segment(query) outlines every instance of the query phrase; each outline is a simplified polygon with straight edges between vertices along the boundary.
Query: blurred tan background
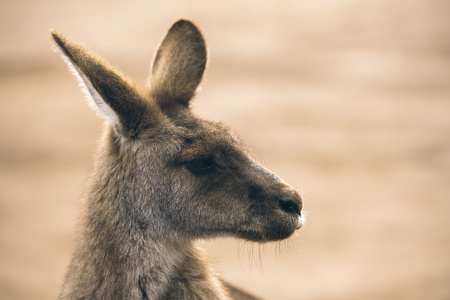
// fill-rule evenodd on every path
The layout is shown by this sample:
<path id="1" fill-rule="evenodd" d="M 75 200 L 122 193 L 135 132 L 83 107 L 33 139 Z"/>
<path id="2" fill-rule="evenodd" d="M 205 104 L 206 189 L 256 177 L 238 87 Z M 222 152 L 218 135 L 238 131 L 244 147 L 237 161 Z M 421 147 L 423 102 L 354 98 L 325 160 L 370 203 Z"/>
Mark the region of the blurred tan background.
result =
<path id="1" fill-rule="evenodd" d="M 145 82 L 153 52 L 166 30 L 178 17 L 186 16 L 195 20 L 202 29 L 209 47 L 209 62 L 202 90 L 194 102 L 194 111 L 206 118 L 227 123 L 250 145 L 258 158 L 272 170 L 302 191 L 308 218 L 306 226 L 289 241 L 262 247 L 249 243 L 226 239 L 204 242 L 211 257 L 225 278 L 267 299 L 450 299 L 450 2 L 443 0 L 390 1 L 386 0 L 250 1 L 104 1 L 2 0 L 0 7 L 0 299 L 56 299 L 74 246 L 74 235 L 84 182 L 88 176 L 102 123 L 87 106 L 75 80 L 57 55 L 50 50 L 49 29 L 53 28 L 93 49 L 138 82 Z"/>

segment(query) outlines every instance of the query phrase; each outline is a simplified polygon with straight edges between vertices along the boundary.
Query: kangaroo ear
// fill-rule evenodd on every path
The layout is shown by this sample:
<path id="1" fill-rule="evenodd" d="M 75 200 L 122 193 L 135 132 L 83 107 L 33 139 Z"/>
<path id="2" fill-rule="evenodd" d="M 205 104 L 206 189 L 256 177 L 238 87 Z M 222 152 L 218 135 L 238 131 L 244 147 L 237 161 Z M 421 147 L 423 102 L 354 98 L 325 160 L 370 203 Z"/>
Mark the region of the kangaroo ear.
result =
<path id="1" fill-rule="evenodd" d="M 152 66 L 150 82 L 152 95 L 163 111 L 167 112 L 180 106 L 187 107 L 197 88 L 202 78 L 206 64 L 206 49 L 205 42 L 201 33 L 197 27 L 191 22 L 186 20 L 180 20 L 172 25 L 159 47 L 154 59 Z"/>
<path id="2" fill-rule="evenodd" d="M 90 52 L 81 45 L 67 40 L 52 29 L 51 34 L 57 46 L 56 50 L 60 52 L 63 58 L 79 81 L 80 85 L 85 93 L 91 107 L 103 117 L 117 130 L 123 134 L 132 136 L 136 135 L 147 111 L 147 105 L 139 95 L 137 91 L 127 79 L 117 71 L 112 68 L 107 62 Z"/>

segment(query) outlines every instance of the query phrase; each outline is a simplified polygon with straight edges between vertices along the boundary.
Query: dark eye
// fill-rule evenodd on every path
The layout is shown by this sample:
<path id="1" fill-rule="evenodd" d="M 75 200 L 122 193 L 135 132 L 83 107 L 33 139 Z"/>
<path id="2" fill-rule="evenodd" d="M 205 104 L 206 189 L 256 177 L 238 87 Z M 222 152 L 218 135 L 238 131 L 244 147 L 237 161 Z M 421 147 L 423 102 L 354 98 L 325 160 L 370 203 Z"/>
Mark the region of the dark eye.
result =
<path id="1" fill-rule="evenodd" d="M 198 175 L 204 175 L 214 170 L 215 164 L 213 159 L 209 157 L 199 157 L 185 163 L 186 166 L 193 174 Z"/>

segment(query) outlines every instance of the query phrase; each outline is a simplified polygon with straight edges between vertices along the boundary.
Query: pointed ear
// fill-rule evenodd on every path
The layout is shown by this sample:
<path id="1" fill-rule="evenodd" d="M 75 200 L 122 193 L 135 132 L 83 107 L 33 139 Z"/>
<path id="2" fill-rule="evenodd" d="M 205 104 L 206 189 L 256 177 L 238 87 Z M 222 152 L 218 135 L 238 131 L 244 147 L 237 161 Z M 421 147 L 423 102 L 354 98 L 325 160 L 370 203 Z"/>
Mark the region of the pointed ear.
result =
<path id="1" fill-rule="evenodd" d="M 202 78 L 206 64 L 206 49 L 205 42 L 201 33 L 197 27 L 191 22 L 186 20 L 180 20 L 174 23 L 161 43 L 153 61 L 152 66 L 150 82 L 151 86 L 151 94 L 162 109 L 166 112 L 177 107 L 187 107 L 197 88 Z"/>
<path id="2" fill-rule="evenodd" d="M 79 44 L 68 40 L 52 29 L 51 34 L 56 44 L 56 50 L 61 53 L 62 57 L 77 78 L 89 102 L 90 106 L 109 122 L 113 127 L 121 133 L 127 135 L 132 136 L 136 135 L 147 111 L 147 105 L 140 96 L 133 86 L 125 77 L 115 70 L 105 61 L 95 55 Z"/>

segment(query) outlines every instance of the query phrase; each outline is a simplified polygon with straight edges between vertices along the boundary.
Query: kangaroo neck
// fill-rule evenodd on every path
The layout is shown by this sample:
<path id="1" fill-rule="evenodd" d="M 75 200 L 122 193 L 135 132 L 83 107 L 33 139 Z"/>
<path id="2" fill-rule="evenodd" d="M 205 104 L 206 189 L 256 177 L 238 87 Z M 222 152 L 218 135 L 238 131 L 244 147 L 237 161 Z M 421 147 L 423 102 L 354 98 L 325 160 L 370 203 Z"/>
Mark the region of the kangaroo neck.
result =
<path id="1" fill-rule="evenodd" d="M 125 220 L 116 219 L 113 217 L 101 220 L 97 217 L 91 217 L 86 224 L 84 233 L 73 259 L 63 292 L 67 290 L 69 295 L 75 291 L 82 298 L 97 295 L 101 298 L 144 299 L 158 299 L 167 293 L 170 283 L 181 265 L 185 264 L 191 257 L 193 249 L 190 241 L 183 241 L 161 240 L 149 233 L 150 228 L 144 229 L 137 225 L 132 226 Z"/>
<path id="2" fill-rule="evenodd" d="M 159 299 L 166 293 L 177 270 L 191 258 L 193 250 L 192 241 L 176 237 L 172 234 L 165 234 L 163 226 L 158 221 L 158 214 L 150 196 L 145 205 L 141 206 L 141 210 L 148 209 L 148 215 L 153 218 L 144 219 L 145 213 L 133 211 L 136 207 L 136 202 L 145 200 L 133 197 L 132 191 L 127 185 L 132 179 L 125 180 L 115 175 L 114 168 L 109 168 L 111 172 L 99 174 L 94 171 L 86 203 L 82 230 L 79 243 L 68 273 L 68 277 L 61 298 L 68 296 L 90 297 L 97 294 L 99 298 L 146 299 Z M 104 166 L 97 164 L 96 171 Z"/>

